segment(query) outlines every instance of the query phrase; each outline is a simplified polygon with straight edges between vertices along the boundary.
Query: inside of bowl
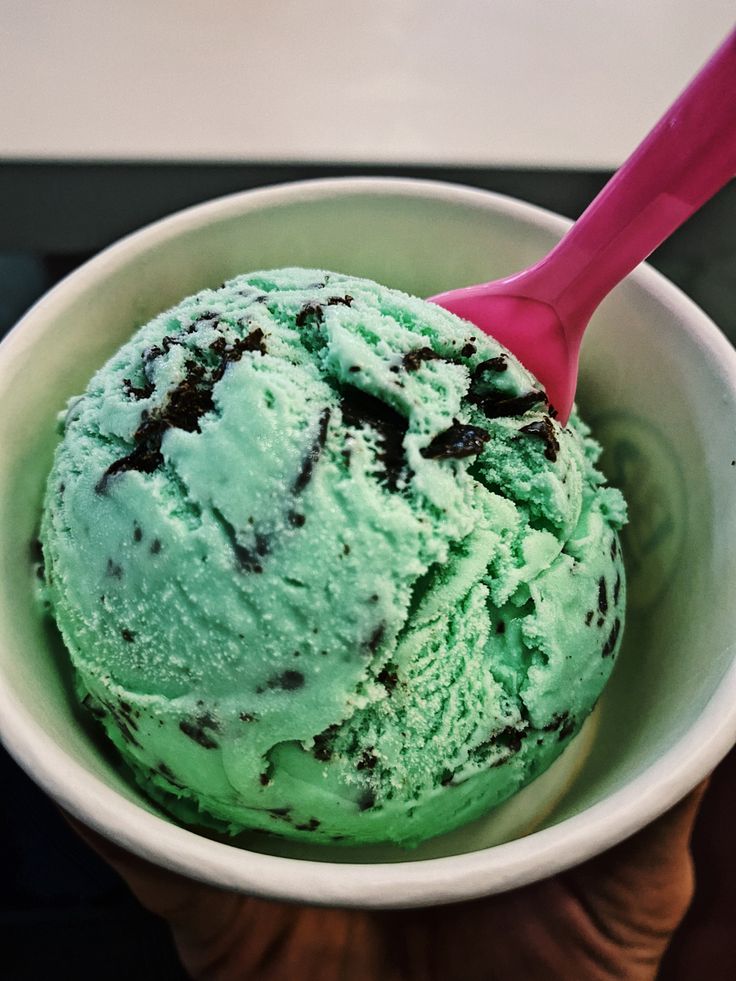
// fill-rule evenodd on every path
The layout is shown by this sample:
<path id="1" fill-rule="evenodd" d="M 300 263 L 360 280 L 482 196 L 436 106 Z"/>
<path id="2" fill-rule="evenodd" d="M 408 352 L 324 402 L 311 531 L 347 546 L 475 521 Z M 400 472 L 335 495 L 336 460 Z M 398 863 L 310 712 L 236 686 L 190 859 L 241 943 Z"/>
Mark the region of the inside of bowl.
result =
<path id="1" fill-rule="evenodd" d="M 411 852 L 325 849 L 244 836 L 238 844 L 259 851 L 329 861 L 403 861 L 476 850 L 577 814 L 625 786 L 671 748 L 701 714 L 733 659 L 733 615 L 728 612 L 736 562 L 732 510 L 736 475 L 732 393 L 714 360 L 684 323 L 670 292 L 631 282 L 620 287 L 600 309 L 585 341 L 579 398 L 584 414 L 605 446 L 604 469 L 630 500 L 631 521 L 624 535 L 630 599 L 624 647 L 597 717 L 555 767 L 501 811 Z M 196 217 L 162 230 L 146 250 L 128 242 L 76 274 L 77 279 L 46 299 L 6 343 L 0 369 L 5 424 L 0 435 L 0 623 L 0 681 L 6 694 L 32 715 L 37 740 L 49 739 L 105 786 L 152 813 L 157 813 L 77 714 L 62 653 L 34 603 L 29 549 L 37 528 L 42 491 L 55 441 L 54 420 L 67 398 L 82 390 L 92 372 L 143 322 L 184 295 L 250 269 L 303 264 L 367 276 L 420 295 L 505 274 L 529 264 L 553 244 L 560 227 L 498 205 L 429 190 L 402 194 L 393 191 L 295 195 L 293 201 L 223 213 L 201 228 Z M 40 761 L 35 776 L 49 790 L 66 775 L 46 773 Z"/>

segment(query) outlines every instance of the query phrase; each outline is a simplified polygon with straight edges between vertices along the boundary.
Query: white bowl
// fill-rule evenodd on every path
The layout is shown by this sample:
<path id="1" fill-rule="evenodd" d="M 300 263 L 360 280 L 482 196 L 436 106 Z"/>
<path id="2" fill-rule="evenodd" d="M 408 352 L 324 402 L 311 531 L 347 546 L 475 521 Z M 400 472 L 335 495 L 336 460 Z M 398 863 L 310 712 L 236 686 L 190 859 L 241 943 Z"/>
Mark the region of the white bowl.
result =
<path id="1" fill-rule="evenodd" d="M 605 447 L 604 468 L 629 497 L 632 519 L 624 538 L 630 600 L 625 645 L 596 722 L 549 773 L 507 807 L 484 822 L 412 852 L 307 849 L 259 839 L 243 848 L 181 828 L 160 814 L 125 777 L 75 711 L 64 662 L 34 608 L 27 552 L 37 521 L 43 484 L 54 445 L 54 414 L 137 326 L 187 294 L 249 269 L 289 265 L 315 266 L 362 275 L 423 296 L 516 271 L 546 252 L 570 224 L 560 217 L 505 197 L 440 183 L 390 179 L 346 179 L 297 183 L 234 195 L 176 214 L 121 241 L 72 274 L 34 307 L 0 346 L 0 395 L 4 412 L 0 452 L 0 735 L 12 755 L 59 804 L 97 831 L 149 860 L 201 880 L 263 896 L 311 902 L 378 907 L 422 905 L 472 898 L 539 880 L 606 849 L 660 815 L 708 773 L 736 741 L 736 606 L 731 597 L 736 567 L 736 353 L 703 312 L 651 268 L 641 267 L 611 295 L 595 317 L 584 344 L 579 400 Z"/>

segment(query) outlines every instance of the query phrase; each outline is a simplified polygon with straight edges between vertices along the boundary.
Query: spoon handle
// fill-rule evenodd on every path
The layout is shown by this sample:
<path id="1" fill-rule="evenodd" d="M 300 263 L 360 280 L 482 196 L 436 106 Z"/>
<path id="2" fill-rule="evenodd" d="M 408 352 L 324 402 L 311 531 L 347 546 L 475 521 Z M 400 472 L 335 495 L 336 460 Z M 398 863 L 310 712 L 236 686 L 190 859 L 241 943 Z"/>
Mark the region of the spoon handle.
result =
<path id="1" fill-rule="evenodd" d="M 588 319 L 605 295 L 682 223 L 736 174 L 736 34 L 734 30 L 552 252 L 526 274 L 535 294 L 551 303 L 566 326 L 578 325 L 581 335 Z"/>

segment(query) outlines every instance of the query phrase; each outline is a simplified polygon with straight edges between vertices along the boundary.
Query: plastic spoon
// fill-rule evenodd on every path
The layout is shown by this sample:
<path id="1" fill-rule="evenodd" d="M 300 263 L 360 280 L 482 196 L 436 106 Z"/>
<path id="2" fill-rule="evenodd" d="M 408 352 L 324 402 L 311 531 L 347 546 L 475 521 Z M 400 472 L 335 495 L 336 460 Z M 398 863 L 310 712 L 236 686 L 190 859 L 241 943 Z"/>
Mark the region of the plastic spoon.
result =
<path id="1" fill-rule="evenodd" d="M 473 323 L 508 347 L 545 387 L 550 402 L 564 425 L 568 420 L 576 388 L 580 342 L 591 317 L 604 296 L 736 173 L 736 29 L 717 51 L 558 244 L 545 258 L 521 273 L 497 281 L 449 291 L 430 298 L 436 303 Z"/>

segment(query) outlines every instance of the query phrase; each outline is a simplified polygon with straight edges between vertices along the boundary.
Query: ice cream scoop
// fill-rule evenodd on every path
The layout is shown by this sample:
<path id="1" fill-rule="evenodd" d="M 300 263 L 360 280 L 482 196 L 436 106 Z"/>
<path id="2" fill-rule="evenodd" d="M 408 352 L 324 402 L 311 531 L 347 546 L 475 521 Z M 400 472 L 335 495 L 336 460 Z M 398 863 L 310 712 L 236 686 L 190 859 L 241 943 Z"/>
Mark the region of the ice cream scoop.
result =
<path id="1" fill-rule="evenodd" d="M 144 789 L 180 820 L 232 832 L 254 828 L 301 840 L 415 843 L 478 817 L 542 772 L 576 734 L 604 687 L 621 644 L 626 586 L 617 532 L 626 517 L 623 499 L 596 468 L 599 448 L 575 413 L 566 428 L 550 417 L 546 396 L 534 378 L 493 339 L 438 306 L 367 280 L 312 268 L 249 273 L 184 300 L 143 326 L 94 376 L 84 394 L 70 402 L 47 488 L 41 534 L 45 564 L 44 592 L 74 665 L 79 701 L 102 726 Z"/>
<path id="2" fill-rule="evenodd" d="M 434 302 L 477 325 L 505 345 L 541 381 L 563 424 L 569 417 L 576 389 L 580 343 L 590 318 L 604 297 L 663 241 L 736 174 L 736 31 L 733 32 L 557 245 L 546 257 L 525 271 L 497 281 L 449 291 L 431 298 Z"/>

